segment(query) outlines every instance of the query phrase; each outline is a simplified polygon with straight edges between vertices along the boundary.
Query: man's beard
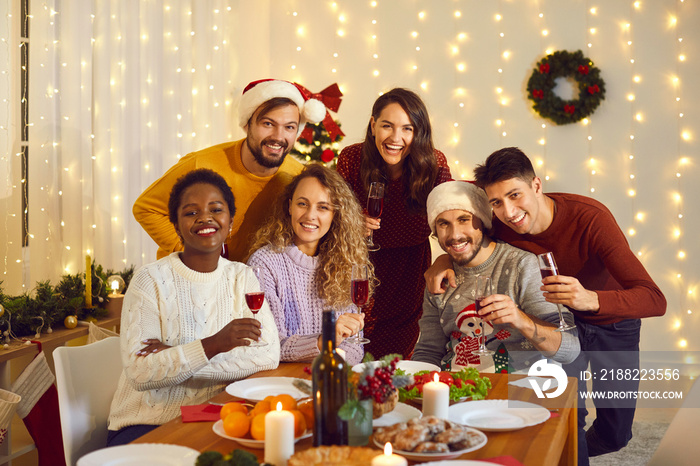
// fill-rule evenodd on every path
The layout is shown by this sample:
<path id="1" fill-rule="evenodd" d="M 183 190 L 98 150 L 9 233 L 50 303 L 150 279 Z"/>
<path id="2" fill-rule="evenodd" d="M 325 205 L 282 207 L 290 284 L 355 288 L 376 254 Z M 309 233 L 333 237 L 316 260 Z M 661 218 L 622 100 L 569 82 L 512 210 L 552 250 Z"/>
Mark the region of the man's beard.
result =
<path id="1" fill-rule="evenodd" d="M 256 162 L 261 166 L 267 168 L 277 168 L 282 164 L 286 156 L 291 150 L 288 146 L 287 142 L 283 140 L 278 141 L 270 138 L 263 140 L 258 147 L 252 147 L 250 138 L 246 138 L 246 143 Z M 262 147 L 268 143 L 272 143 L 279 144 L 283 149 L 282 155 L 278 158 L 270 157 L 266 157 L 263 153 Z"/>
<path id="2" fill-rule="evenodd" d="M 457 244 L 465 242 L 465 240 L 469 240 L 473 246 L 471 254 L 467 256 L 461 256 L 458 258 L 454 257 L 448 252 L 454 263 L 460 266 L 467 266 L 476 256 L 480 251 L 482 247 L 483 243 L 483 232 L 478 237 L 474 238 L 464 238 L 450 241 L 444 245 L 443 250 L 447 250 L 448 247 L 453 244 Z"/>

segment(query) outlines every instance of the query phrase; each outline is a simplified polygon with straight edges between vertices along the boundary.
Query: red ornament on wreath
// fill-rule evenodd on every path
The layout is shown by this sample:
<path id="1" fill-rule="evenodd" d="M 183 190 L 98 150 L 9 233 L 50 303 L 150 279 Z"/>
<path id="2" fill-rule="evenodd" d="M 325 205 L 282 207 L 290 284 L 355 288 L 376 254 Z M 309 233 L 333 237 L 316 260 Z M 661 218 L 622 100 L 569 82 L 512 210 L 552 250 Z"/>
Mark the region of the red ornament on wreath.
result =
<path id="1" fill-rule="evenodd" d="M 576 122 L 591 115 L 604 99 L 605 95 L 605 83 L 600 76 L 600 71 L 580 50 L 575 52 L 558 51 L 546 56 L 538 62 L 528 81 L 527 88 L 528 99 L 533 100 L 533 108 L 541 117 L 549 119 L 560 125 Z M 578 93 L 578 98 L 569 100 L 562 99 L 553 92 L 559 78 L 570 78 L 574 80 Z"/>

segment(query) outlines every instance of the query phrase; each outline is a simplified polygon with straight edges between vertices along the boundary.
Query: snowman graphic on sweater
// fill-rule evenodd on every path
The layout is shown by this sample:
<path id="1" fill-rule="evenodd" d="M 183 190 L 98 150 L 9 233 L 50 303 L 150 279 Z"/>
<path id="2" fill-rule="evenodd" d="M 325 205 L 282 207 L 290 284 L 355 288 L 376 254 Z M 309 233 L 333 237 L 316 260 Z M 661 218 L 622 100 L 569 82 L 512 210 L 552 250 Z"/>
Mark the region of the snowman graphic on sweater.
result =
<path id="1" fill-rule="evenodd" d="M 493 324 L 484 320 L 476 313 L 475 304 L 471 303 L 456 315 L 455 322 L 461 332 L 453 332 L 452 337 L 459 341 L 454 347 L 454 354 L 450 370 L 457 371 L 464 367 L 476 367 L 479 372 L 490 372 L 505 373 L 509 372 L 508 363 L 508 351 L 502 342 L 494 352 L 493 356 L 480 356 L 472 353 L 479 348 L 479 341 L 485 339 L 485 345 L 495 340 L 501 341 L 507 339 L 511 334 L 506 330 L 501 330 L 490 338 L 494 330 Z"/>

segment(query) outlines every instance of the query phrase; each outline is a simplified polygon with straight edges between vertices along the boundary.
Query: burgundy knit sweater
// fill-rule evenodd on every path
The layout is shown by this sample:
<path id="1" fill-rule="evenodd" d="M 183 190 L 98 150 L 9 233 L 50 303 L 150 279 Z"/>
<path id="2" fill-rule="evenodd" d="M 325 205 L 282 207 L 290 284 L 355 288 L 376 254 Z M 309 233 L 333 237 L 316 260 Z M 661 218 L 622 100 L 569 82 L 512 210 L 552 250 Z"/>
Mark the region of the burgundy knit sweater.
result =
<path id="1" fill-rule="evenodd" d="M 536 254 L 549 251 L 553 252 L 560 274 L 577 278 L 585 289 L 595 291 L 598 295 L 601 309 L 596 313 L 572 310 L 579 319 L 594 324 L 609 324 L 628 319 L 665 315 L 666 307 L 665 297 L 630 248 L 625 236 L 609 210 L 600 202 L 580 195 L 561 193 L 545 194 L 556 202 L 556 209 L 552 223 L 545 231 L 536 235 L 518 234 L 494 217 L 494 236 L 512 245 Z"/>

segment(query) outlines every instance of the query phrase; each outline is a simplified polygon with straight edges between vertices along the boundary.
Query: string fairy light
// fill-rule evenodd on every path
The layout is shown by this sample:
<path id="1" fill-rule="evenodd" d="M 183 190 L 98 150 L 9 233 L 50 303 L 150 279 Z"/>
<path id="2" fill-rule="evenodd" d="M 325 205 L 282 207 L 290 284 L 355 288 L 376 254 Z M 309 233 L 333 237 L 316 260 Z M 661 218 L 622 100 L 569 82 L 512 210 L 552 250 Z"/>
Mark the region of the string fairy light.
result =
<path id="1" fill-rule="evenodd" d="M 453 59 L 455 64 L 455 68 L 458 72 L 453 74 L 453 83 L 452 100 L 457 102 L 456 106 L 452 107 L 453 122 L 451 126 L 451 137 L 447 144 L 452 146 L 455 153 L 460 153 L 459 149 L 462 138 L 459 122 L 459 116 L 463 113 L 466 91 L 461 85 L 462 82 L 461 75 L 467 72 L 468 68 L 462 57 L 461 48 L 466 40 L 466 34 L 462 32 L 463 17 L 460 10 L 455 10 L 452 15 L 452 22 L 453 26 L 452 30 L 453 42 L 448 43 L 447 56 Z M 460 166 L 458 157 L 452 160 L 454 167 L 454 172 L 462 179 L 468 179 L 470 175 L 466 170 L 466 166 Z"/>
<path id="2" fill-rule="evenodd" d="M 684 244 L 684 236 L 683 232 L 684 222 L 683 195 L 684 191 L 683 180 L 683 173 L 690 165 L 691 160 L 685 153 L 685 149 L 693 139 L 684 123 L 684 102 L 682 98 L 682 82 L 680 77 L 685 66 L 687 58 L 684 49 L 683 37 L 681 33 L 678 18 L 684 18 L 681 10 L 684 6 L 683 0 L 677 0 L 674 16 L 670 19 L 670 24 L 675 33 L 676 52 L 677 56 L 675 74 L 671 81 L 676 105 L 677 121 L 677 129 L 678 134 L 676 147 L 677 153 L 676 176 L 676 191 L 671 195 L 676 208 L 675 226 L 671 233 L 677 247 L 676 260 L 678 271 L 676 275 L 679 291 L 678 296 L 679 316 L 692 316 L 693 312 L 690 303 L 694 296 L 694 288 L 686 277 L 688 258 Z M 682 349 L 687 348 L 689 335 L 684 324 L 679 326 L 677 346 Z M 685 318 L 680 317 L 681 321 Z"/>
<path id="3" fill-rule="evenodd" d="M 12 247 L 14 242 L 10 234 L 13 221 L 16 216 L 11 205 L 13 185 L 11 165 L 11 130 L 13 126 L 10 119 L 11 111 L 10 99 L 11 95 L 10 72 L 9 68 L 3 69 L 0 79 L 2 102 L 0 102 L 4 118 L 0 123 L 0 173 L 4 173 L 5 183 L 5 190 L 2 194 L 4 209 L 9 215 L 4 215 L 4 244 L 3 267 L 3 281 L 7 282 L 20 274 L 13 273 L 7 274 L 14 266 L 10 254 L 19 248 Z M 0 37 L 0 48 L 2 52 L 0 56 L 5 56 L 9 62 L 13 48 L 15 48 L 10 33 L 12 29 L 12 15 L 10 9 L 10 2 L 4 2 L 4 7 L 0 7 L 0 14 L 5 20 L 4 30 L 7 34 Z"/>
<path id="4" fill-rule="evenodd" d="M 542 147 L 541 152 L 541 158 L 536 161 L 536 171 L 542 173 L 545 181 L 549 181 L 550 177 L 547 162 L 547 130 L 548 126 L 544 119 L 540 125 L 541 129 L 541 135 L 537 142 Z M 537 5 L 537 21 L 540 27 L 540 49 L 545 51 L 547 47 L 545 41 L 549 35 L 549 30 L 546 25 L 546 18 L 544 13 L 542 10 L 542 4 L 538 0 Z"/>
<path id="5" fill-rule="evenodd" d="M 637 210 L 636 205 L 636 196 L 637 190 L 636 175 L 635 138 L 636 128 L 641 124 L 642 120 L 641 113 L 637 111 L 637 103 L 634 97 L 636 93 L 636 88 L 641 82 L 641 76 L 636 72 L 635 59 L 635 50 L 633 38 L 633 31 L 631 23 L 636 18 L 636 14 L 640 7 L 640 3 L 632 3 L 630 6 L 630 23 L 624 23 L 622 27 L 622 32 L 623 48 L 627 49 L 629 60 L 630 80 L 628 84 L 630 87 L 627 100 L 629 104 L 630 117 L 629 124 L 629 149 L 627 154 L 623 154 L 622 164 L 627 167 L 626 188 L 626 193 L 630 201 L 630 222 L 634 224 L 635 214 Z M 634 249 L 637 231 L 634 226 L 630 226 L 626 231 L 630 246 Z"/>
<path id="6" fill-rule="evenodd" d="M 507 135 L 506 124 L 504 117 L 504 108 L 508 103 L 508 99 L 503 94 L 503 72 L 507 61 L 510 56 L 510 52 L 504 49 L 504 40 L 505 34 L 503 30 L 502 15 L 502 4 L 499 0 L 497 12 L 494 17 L 494 22 L 496 26 L 495 32 L 498 34 L 498 46 L 500 61 L 500 66 L 497 70 L 497 86 L 495 90 L 498 111 L 497 128 L 499 135 L 499 144 L 502 148 L 506 145 L 504 141 Z"/>
<path id="7" fill-rule="evenodd" d="M 589 118 L 583 118 L 580 123 L 586 127 L 586 141 L 588 165 L 589 192 L 591 196 L 594 196 L 596 191 L 596 183 L 595 181 L 600 169 L 596 161 L 593 148 L 593 143 L 592 126 Z M 599 12 L 597 6 L 590 6 L 590 2 L 586 1 L 586 7 L 587 13 L 585 17 L 586 38 L 587 46 L 589 50 L 589 57 L 593 46 L 593 42 L 594 38 L 597 33 L 597 28 L 593 23 Z M 578 92 L 578 88 L 574 91 Z"/>

